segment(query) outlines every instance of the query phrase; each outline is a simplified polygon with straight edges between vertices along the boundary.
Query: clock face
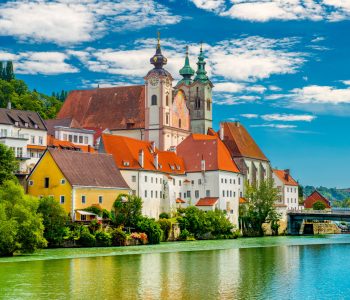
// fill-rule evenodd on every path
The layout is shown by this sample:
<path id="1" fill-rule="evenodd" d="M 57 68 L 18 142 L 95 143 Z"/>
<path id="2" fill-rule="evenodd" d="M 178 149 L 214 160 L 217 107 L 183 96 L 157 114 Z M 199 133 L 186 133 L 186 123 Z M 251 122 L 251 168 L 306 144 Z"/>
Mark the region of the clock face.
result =
<path id="1" fill-rule="evenodd" d="M 159 78 L 155 76 L 151 76 L 153 77 L 150 77 L 149 81 L 152 86 L 157 86 L 159 82 Z"/>

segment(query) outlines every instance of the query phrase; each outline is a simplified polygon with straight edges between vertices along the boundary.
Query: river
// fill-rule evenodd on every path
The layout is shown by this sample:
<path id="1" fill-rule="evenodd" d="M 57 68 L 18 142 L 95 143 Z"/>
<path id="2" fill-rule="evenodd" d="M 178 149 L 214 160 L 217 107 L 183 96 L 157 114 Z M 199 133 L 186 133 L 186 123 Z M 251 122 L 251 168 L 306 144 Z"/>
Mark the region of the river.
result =
<path id="1" fill-rule="evenodd" d="M 60 249 L 43 250 L 31 255 L 8 258 L 0 258 L 0 299 L 192 299 L 334 299 L 350 299 L 350 235 L 328 235 L 324 236 L 294 237 L 271 237 L 216 241 L 204 241 L 165 243 L 159 245 L 116 248 Z"/>

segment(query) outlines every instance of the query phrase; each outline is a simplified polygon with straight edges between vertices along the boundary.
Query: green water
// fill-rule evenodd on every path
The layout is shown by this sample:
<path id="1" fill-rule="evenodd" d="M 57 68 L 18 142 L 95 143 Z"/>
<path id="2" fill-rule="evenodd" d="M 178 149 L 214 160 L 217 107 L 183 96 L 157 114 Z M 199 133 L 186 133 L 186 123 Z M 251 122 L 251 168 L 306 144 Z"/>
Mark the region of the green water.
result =
<path id="1" fill-rule="evenodd" d="M 320 237 L 282 237 L 260 238 L 217 241 L 203 241 L 176 243 L 165 243 L 160 245 L 117 248 L 63 249 L 44 250 L 32 255 L 0 259 L 0 299 L 331 299 L 350 299 L 350 235 L 329 235 Z"/>

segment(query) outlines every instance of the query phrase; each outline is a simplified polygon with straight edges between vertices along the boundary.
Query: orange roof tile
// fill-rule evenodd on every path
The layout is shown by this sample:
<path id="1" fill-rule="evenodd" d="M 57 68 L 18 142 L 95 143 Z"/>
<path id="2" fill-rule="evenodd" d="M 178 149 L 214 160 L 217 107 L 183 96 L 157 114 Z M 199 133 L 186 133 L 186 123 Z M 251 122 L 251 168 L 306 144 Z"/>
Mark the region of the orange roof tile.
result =
<path id="1" fill-rule="evenodd" d="M 274 173 L 285 185 L 298 186 L 298 184 L 286 170 L 280 170 L 274 169 L 273 171 Z"/>
<path id="2" fill-rule="evenodd" d="M 247 203 L 247 200 L 245 198 L 241 197 L 239 199 L 239 204 L 243 204 Z"/>
<path id="3" fill-rule="evenodd" d="M 228 150 L 220 139 L 216 136 L 212 136 L 200 134 L 192 134 L 189 136 L 177 146 L 177 154 L 183 158 L 185 163 L 186 170 L 189 172 L 201 172 L 201 165 L 202 157 L 205 161 L 205 168 L 207 171 L 214 170 L 220 170 L 234 172 L 239 173 L 239 170 L 235 163 L 231 157 Z"/>
<path id="4" fill-rule="evenodd" d="M 43 150 L 47 149 L 46 148 L 46 146 L 34 145 L 27 145 L 27 149 Z"/>
<path id="5" fill-rule="evenodd" d="M 187 202 L 179 198 L 177 198 L 176 201 L 176 203 L 185 203 Z"/>
<path id="6" fill-rule="evenodd" d="M 269 161 L 252 137 L 248 132 L 243 125 L 238 122 L 224 122 L 222 124 L 224 132 L 224 140 L 223 140 L 225 144 L 228 148 L 230 152 L 232 157 L 246 157 L 258 159 L 265 161 Z"/>
<path id="7" fill-rule="evenodd" d="M 96 152 L 94 148 L 88 145 L 78 145 L 68 141 L 65 141 L 59 140 L 54 137 L 50 135 L 48 135 L 47 138 L 47 146 L 51 148 L 56 148 L 63 149 L 80 151 L 84 152 L 88 152 L 92 153 Z"/>
<path id="8" fill-rule="evenodd" d="M 159 151 L 156 147 L 153 153 L 151 142 L 139 140 L 127 137 L 108 134 L 102 134 L 101 151 L 108 153 L 113 155 L 116 165 L 121 169 L 142 169 L 138 159 L 140 150 L 143 150 L 144 156 L 144 164 L 143 169 L 146 170 L 158 171 L 171 174 L 185 174 L 185 168 L 183 160 L 173 152 L 165 151 Z M 158 170 L 154 164 L 155 160 L 154 158 L 157 153 L 158 157 Z"/>
<path id="9" fill-rule="evenodd" d="M 203 198 L 200 198 L 196 204 L 195 206 L 212 206 L 216 204 L 219 198 L 217 197 L 207 197 Z"/>
<path id="10" fill-rule="evenodd" d="M 100 88 L 89 90 L 77 90 L 70 92 L 61 109 L 57 117 L 58 119 L 73 118 L 84 128 L 120 129 L 133 128 L 144 128 L 145 120 L 145 89 L 144 85 L 137 85 L 133 86 L 125 86 L 105 88 Z"/>

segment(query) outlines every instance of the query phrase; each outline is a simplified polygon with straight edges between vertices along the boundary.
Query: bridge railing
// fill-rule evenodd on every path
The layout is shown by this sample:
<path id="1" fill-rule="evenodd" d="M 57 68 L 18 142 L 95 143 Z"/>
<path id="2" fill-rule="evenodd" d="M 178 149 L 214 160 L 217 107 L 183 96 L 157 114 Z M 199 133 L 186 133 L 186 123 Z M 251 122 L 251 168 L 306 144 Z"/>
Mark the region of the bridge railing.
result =
<path id="1" fill-rule="evenodd" d="M 335 208 L 337 209 L 331 208 L 333 209 L 319 210 L 306 209 L 300 210 L 287 210 L 287 213 L 294 213 L 311 214 L 346 214 L 350 214 L 350 209 L 348 208 L 340 208 L 342 209 Z"/>

